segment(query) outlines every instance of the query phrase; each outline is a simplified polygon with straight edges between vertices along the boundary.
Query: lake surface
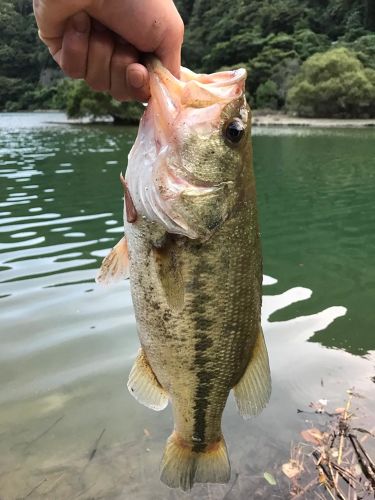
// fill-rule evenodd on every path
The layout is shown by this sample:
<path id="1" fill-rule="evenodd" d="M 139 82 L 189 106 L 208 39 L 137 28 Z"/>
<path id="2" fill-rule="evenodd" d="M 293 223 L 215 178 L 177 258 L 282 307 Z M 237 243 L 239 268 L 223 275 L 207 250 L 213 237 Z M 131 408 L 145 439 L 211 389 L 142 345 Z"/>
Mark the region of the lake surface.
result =
<path id="1" fill-rule="evenodd" d="M 1 500 L 30 499 L 198 499 L 286 498 L 287 482 L 280 473 L 281 464 L 289 460 L 291 443 L 300 441 L 300 431 L 316 424 L 315 415 L 297 413 L 297 409 L 308 409 L 309 402 L 326 399 L 331 410 L 344 405 L 347 389 L 354 386 L 364 397 L 356 402 L 358 415 L 366 422 L 374 421 L 374 385 L 375 195 L 375 130 L 256 128 L 253 133 L 254 155 L 264 258 L 264 292 L 263 325 L 269 350 L 273 382 L 272 399 L 263 414 L 249 422 L 242 422 L 230 397 L 224 416 L 223 427 L 232 463 L 231 484 L 196 486 L 190 496 L 170 490 L 159 482 L 159 460 L 173 424 L 170 408 L 158 414 L 138 404 L 127 392 L 126 380 L 138 348 L 138 343 L 128 281 L 104 289 L 93 282 L 101 260 L 122 235 L 122 189 L 118 179 L 136 134 L 136 128 L 68 125 L 61 114 L 0 114 L 0 496 Z M 277 486 L 270 486 L 262 476 L 267 470 L 277 478 Z"/>

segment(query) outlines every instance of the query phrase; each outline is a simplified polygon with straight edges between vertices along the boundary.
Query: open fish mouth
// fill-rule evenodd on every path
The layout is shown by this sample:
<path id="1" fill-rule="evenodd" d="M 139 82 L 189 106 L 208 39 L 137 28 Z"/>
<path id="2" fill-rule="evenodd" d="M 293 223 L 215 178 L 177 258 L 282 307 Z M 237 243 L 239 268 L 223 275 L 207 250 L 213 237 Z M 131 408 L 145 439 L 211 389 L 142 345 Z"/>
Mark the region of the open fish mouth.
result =
<path id="1" fill-rule="evenodd" d="M 217 126 L 223 109 L 225 105 L 244 94 L 244 90 L 247 73 L 243 68 L 211 74 L 197 74 L 185 68 L 181 67 L 181 80 L 176 79 L 156 58 L 150 58 L 147 64 L 150 75 L 150 88 L 152 99 L 151 105 L 153 109 L 155 121 L 155 138 L 160 147 L 167 141 L 171 141 L 171 138 L 178 142 L 177 133 L 182 124 L 187 129 L 192 129 L 200 133 L 210 133 Z"/>
<path id="2" fill-rule="evenodd" d="M 225 197 L 232 187 L 233 181 L 228 178 L 218 178 L 214 172 L 209 173 L 207 168 L 203 176 L 186 150 L 186 144 L 193 144 L 194 140 L 209 140 L 211 135 L 222 129 L 223 109 L 234 100 L 245 100 L 244 91 L 246 71 L 242 69 L 221 72 L 210 75 L 195 73 L 185 68 L 181 68 L 181 80 L 174 77 L 156 58 L 150 57 L 146 64 L 149 70 L 151 98 L 144 115 L 141 120 L 138 136 L 130 153 L 126 178 L 128 189 L 136 212 L 145 219 L 161 224 L 167 232 L 182 235 L 194 239 L 198 237 L 198 232 L 194 229 L 199 222 L 190 220 L 188 203 L 198 203 L 208 205 L 213 196 L 220 197 L 225 205 Z"/>

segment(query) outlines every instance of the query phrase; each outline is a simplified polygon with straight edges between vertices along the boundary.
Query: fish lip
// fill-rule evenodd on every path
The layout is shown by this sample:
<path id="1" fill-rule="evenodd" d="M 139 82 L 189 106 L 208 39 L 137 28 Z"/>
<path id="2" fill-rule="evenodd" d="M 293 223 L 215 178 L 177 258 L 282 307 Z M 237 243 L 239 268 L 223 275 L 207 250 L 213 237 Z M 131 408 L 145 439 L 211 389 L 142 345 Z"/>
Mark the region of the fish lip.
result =
<path id="1" fill-rule="evenodd" d="M 217 72 L 212 74 L 199 73 L 195 73 L 187 68 L 181 66 L 180 70 L 181 72 L 181 76 L 180 80 L 175 77 L 163 66 L 159 59 L 154 56 L 150 55 L 146 57 L 146 66 L 149 72 L 156 74 L 160 77 L 163 77 L 173 81 L 181 87 L 184 84 L 192 80 L 197 81 L 207 87 L 221 87 L 230 86 L 245 80 L 247 76 L 247 72 L 245 68 L 239 68 L 231 70 Z M 227 78 L 222 78 L 226 75 L 230 76 Z"/>
<path id="2" fill-rule="evenodd" d="M 224 87 L 233 85 L 240 82 L 245 81 L 247 76 L 247 72 L 245 68 L 240 68 L 232 70 L 218 72 L 211 74 L 196 74 L 184 67 L 181 67 L 181 80 L 184 82 L 190 81 L 192 79 L 197 80 L 198 76 L 198 81 L 202 79 L 210 79 L 213 81 L 202 82 L 198 82 L 207 87 Z M 229 74 L 229 78 L 225 79 L 222 79 L 223 76 Z"/>
<path id="3" fill-rule="evenodd" d="M 223 105 L 237 98 L 244 92 L 245 82 L 247 75 L 246 69 L 242 68 L 231 70 L 218 72 L 211 74 L 199 74 L 189 70 L 181 66 L 181 79 L 176 78 L 155 56 L 149 56 L 146 62 L 146 66 L 150 75 L 150 83 L 151 99 L 157 102 L 160 110 L 162 114 L 171 115 L 165 119 L 173 117 L 175 119 L 183 107 L 194 107 L 205 108 L 212 104 L 219 103 Z M 198 91 L 201 95 L 196 100 L 191 96 Z"/>

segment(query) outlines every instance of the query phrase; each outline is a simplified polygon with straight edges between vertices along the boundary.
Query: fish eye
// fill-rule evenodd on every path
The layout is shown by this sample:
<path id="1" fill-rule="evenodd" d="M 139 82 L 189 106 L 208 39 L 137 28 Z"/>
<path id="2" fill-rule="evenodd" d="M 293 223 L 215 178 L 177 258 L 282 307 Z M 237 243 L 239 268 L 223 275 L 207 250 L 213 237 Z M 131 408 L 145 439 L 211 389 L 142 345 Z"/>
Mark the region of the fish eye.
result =
<path id="1" fill-rule="evenodd" d="M 241 140 L 244 135 L 245 131 L 245 127 L 240 119 L 235 119 L 226 123 L 224 127 L 224 136 L 227 141 L 231 144 L 238 144 Z"/>

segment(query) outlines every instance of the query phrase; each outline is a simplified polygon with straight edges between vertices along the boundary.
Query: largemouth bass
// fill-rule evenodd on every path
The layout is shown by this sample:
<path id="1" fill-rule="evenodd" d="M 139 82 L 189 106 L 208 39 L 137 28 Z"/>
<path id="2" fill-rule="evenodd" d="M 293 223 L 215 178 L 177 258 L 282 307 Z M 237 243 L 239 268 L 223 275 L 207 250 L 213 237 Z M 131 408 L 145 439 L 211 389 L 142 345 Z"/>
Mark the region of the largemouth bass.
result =
<path id="1" fill-rule="evenodd" d="M 129 156 L 126 178 L 122 180 L 125 192 L 125 236 L 103 262 L 98 281 L 104 282 L 129 275 L 141 349 L 129 376 L 128 387 L 132 395 L 141 403 L 155 410 L 162 410 L 171 402 L 174 418 L 174 430 L 167 442 L 161 464 L 161 480 L 169 486 L 189 490 L 196 482 L 227 482 L 230 477 L 230 465 L 221 428 L 222 415 L 229 393 L 232 388 L 241 415 L 246 418 L 259 413 L 268 402 L 271 388 L 268 357 L 260 322 L 261 306 L 262 265 L 250 137 L 251 117 L 244 90 L 246 71 L 241 69 L 203 76 L 182 68 L 181 81 L 175 78 L 155 59 L 149 63 L 151 98 L 141 121 L 137 138 Z"/>

